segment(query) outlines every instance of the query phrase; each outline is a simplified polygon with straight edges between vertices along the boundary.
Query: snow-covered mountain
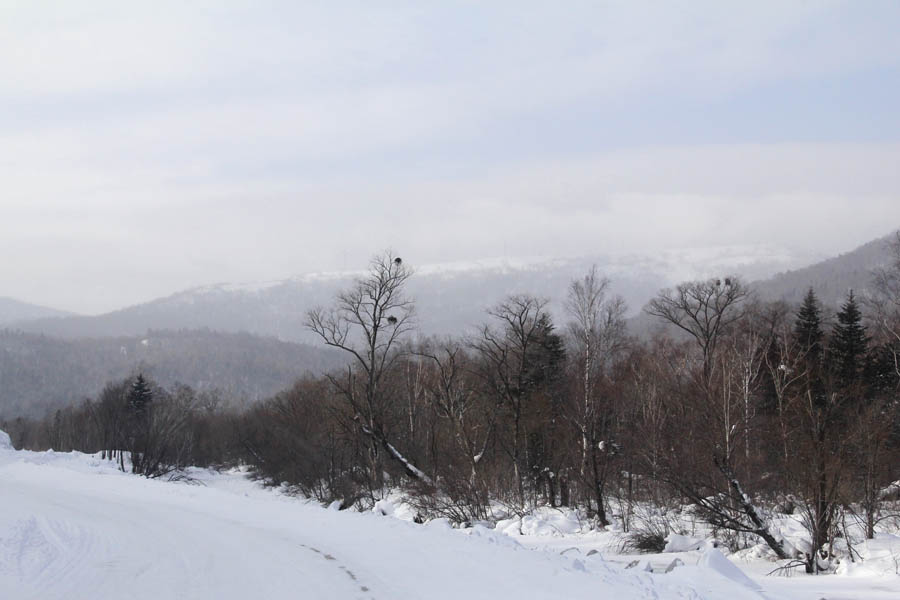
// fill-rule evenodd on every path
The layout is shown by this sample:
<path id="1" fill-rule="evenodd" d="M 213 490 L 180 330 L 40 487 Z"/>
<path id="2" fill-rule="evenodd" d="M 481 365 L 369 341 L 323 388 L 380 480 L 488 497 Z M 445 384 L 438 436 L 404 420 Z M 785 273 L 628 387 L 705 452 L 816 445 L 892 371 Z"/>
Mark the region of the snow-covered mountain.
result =
<path id="1" fill-rule="evenodd" d="M 624 297 L 633 315 L 661 288 L 688 279 L 726 273 L 737 273 L 749 279 L 766 277 L 780 271 L 808 264 L 809 257 L 781 248 L 765 246 L 735 246 L 666 251 L 653 255 L 613 254 L 568 258 L 500 258 L 417 266 L 413 257 L 404 257 L 417 273 L 409 282 L 409 294 L 416 299 L 420 329 L 423 335 L 457 333 L 485 320 L 484 310 L 511 293 L 528 293 L 551 299 L 551 309 L 562 319 L 561 304 L 571 280 L 585 274 L 593 263 L 612 280 L 612 292 Z M 336 291 L 345 287 L 364 271 L 312 273 L 277 281 L 207 285 L 99 316 L 33 320 L 16 324 L 24 331 L 67 337 L 140 335 L 149 329 L 191 329 L 204 327 L 222 331 L 241 331 L 278 337 L 283 340 L 309 342 L 313 339 L 303 326 L 305 312 L 315 305 L 329 305 Z"/>

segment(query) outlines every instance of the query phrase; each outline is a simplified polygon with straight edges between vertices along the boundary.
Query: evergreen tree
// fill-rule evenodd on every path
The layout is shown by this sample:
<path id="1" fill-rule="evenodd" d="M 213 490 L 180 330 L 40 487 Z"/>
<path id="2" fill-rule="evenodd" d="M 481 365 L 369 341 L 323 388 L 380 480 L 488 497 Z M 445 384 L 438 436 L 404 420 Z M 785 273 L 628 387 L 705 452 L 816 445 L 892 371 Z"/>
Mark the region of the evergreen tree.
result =
<path id="1" fill-rule="evenodd" d="M 868 339 L 865 326 L 862 325 L 862 316 L 854 295 L 851 289 L 846 301 L 837 315 L 837 321 L 832 330 L 829 347 L 829 364 L 831 371 L 842 385 L 849 385 L 858 381 L 865 366 L 868 347 Z"/>
<path id="2" fill-rule="evenodd" d="M 135 379 L 129 391 L 127 399 L 129 408 L 134 415 L 139 417 L 145 415 L 153 398 L 153 394 L 149 384 L 141 373 Z"/>
<path id="3" fill-rule="evenodd" d="M 895 360 L 896 348 L 891 343 L 884 343 L 870 348 L 863 373 L 863 377 L 869 389 L 875 394 L 888 394 L 900 387 L 900 375 L 898 375 Z"/>
<path id="4" fill-rule="evenodd" d="M 821 308 L 813 289 L 810 287 L 798 313 L 794 331 L 795 336 L 804 352 L 808 364 L 817 364 L 821 358 L 823 352 L 822 343 L 824 335 L 821 324 Z"/>
<path id="5" fill-rule="evenodd" d="M 531 389 L 556 382 L 563 374 L 566 355 L 564 342 L 561 336 L 555 332 L 555 328 L 548 313 L 543 313 L 539 316 L 535 334 L 536 344 L 532 345 L 526 356 L 527 366 L 526 383 Z"/>

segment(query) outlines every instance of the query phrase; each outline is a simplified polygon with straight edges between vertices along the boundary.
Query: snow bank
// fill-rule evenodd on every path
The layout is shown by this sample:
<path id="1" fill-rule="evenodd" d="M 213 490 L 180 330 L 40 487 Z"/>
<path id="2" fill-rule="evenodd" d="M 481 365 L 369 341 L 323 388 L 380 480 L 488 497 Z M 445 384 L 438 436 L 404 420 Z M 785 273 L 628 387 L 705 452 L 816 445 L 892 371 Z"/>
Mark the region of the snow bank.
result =
<path id="1" fill-rule="evenodd" d="M 670 533 L 666 538 L 666 544 L 664 550 L 667 553 L 691 551 L 701 549 L 707 545 L 707 541 L 703 538 L 691 537 L 674 533 Z"/>
<path id="2" fill-rule="evenodd" d="M 562 536 L 581 532 L 584 525 L 577 512 L 570 509 L 557 509 L 544 507 L 537 509 L 532 513 L 523 517 L 516 517 L 499 521 L 496 526 L 497 530 L 508 535 L 549 536 Z"/>
<path id="3" fill-rule="evenodd" d="M 836 571 L 837 575 L 842 575 L 855 577 L 872 576 L 882 577 L 887 576 L 895 580 L 898 591 L 900 591 L 900 535 L 881 533 L 876 533 L 875 538 L 854 546 L 855 550 L 859 553 L 863 560 L 859 562 L 852 562 L 846 559 L 842 560 Z"/>
<path id="4" fill-rule="evenodd" d="M 522 546 L 510 536 L 492 529 L 489 529 L 481 525 L 475 525 L 474 527 L 464 530 L 470 537 L 483 539 L 490 543 L 509 548 L 519 549 Z"/>
<path id="5" fill-rule="evenodd" d="M 900 480 L 899 480 L 892 483 L 879 491 L 878 496 L 879 500 L 885 501 L 896 500 L 900 500 Z"/>
<path id="6" fill-rule="evenodd" d="M 10 438 L 8 434 L 2 430 L 0 430 L 0 450 L 13 450 L 13 446 L 12 446 Z"/>
<path id="7" fill-rule="evenodd" d="M 708 548 L 701 556 L 698 562 L 699 567 L 713 571 L 722 576 L 744 587 L 754 590 L 759 590 L 760 586 L 751 579 L 736 565 L 727 558 L 717 548 Z"/>
<path id="8" fill-rule="evenodd" d="M 395 513 L 395 506 L 390 500 L 384 499 L 376 502 L 372 509 L 373 513 L 384 516 L 393 516 Z"/>

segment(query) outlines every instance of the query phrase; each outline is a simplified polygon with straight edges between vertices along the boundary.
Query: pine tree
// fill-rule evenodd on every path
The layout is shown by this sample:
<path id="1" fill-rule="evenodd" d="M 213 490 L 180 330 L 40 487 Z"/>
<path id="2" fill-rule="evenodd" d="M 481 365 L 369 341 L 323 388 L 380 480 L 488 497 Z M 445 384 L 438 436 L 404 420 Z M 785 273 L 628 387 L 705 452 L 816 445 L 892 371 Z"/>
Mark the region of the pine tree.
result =
<path id="1" fill-rule="evenodd" d="M 838 322 L 834 326 L 832 330 L 829 347 L 829 365 L 832 372 L 842 385 L 849 385 L 858 381 L 865 365 L 868 348 L 868 339 L 865 326 L 862 325 L 862 316 L 854 295 L 851 289 L 846 301 L 837 315 Z"/>
<path id="2" fill-rule="evenodd" d="M 798 312 L 794 330 L 794 334 L 804 352 L 808 364 L 817 364 L 822 356 L 822 342 L 824 336 L 821 325 L 821 309 L 817 298 L 812 288 L 810 288 Z"/>
<path id="3" fill-rule="evenodd" d="M 127 397 L 129 408 L 135 416 L 141 416 L 145 415 L 153 398 L 153 394 L 149 384 L 141 373 L 135 379 L 130 390 Z"/>
<path id="4" fill-rule="evenodd" d="M 824 333 L 822 329 L 821 306 L 812 288 L 810 288 L 798 312 L 794 327 L 794 335 L 802 353 L 802 358 L 800 362 L 805 371 L 805 383 L 807 392 L 811 395 L 817 408 L 821 408 L 824 401 L 823 378 L 822 368 L 824 349 Z"/>

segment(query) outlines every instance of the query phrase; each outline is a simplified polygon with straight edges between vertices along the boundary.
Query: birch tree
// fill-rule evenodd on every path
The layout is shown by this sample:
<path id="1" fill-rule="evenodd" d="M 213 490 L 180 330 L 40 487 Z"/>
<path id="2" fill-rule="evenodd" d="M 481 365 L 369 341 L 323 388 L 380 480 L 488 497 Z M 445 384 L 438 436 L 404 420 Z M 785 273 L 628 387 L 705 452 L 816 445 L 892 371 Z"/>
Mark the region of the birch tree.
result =
<path id="1" fill-rule="evenodd" d="M 571 320 L 568 326 L 570 337 L 575 347 L 577 379 L 579 383 L 578 396 L 572 407 L 571 420 L 581 437 L 581 457 L 579 471 L 581 481 L 596 502 L 598 520 L 604 525 L 608 525 L 604 505 L 604 489 L 609 458 L 614 447 L 610 439 L 614 408 L 611 399 L 598 392 L 598 385 L 606 374 L 609 364 L 622 350 L 625 344 L 625 303 L 621 297 L 606 298 L 610 280 L 599 275 L 595 265 L 582 279 L 574 280 L 570 285 L 565 307 Z"/>

